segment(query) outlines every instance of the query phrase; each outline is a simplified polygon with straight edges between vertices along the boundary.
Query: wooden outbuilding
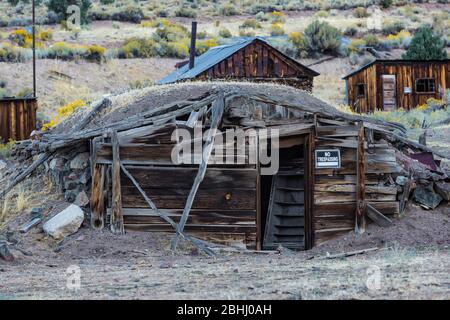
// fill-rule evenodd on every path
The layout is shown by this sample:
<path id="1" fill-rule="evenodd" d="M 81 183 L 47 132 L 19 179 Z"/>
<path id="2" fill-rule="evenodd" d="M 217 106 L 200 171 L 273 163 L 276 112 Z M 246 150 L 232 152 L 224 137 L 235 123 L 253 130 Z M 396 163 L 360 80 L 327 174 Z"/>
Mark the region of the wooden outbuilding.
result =
<path id="1" fill-rule="evenodd" d="M 123 229 L 168 232 L 176 230 L 176 236 L 203 244 L 202 240 L 224 243 L 243 243 L 249 248 L 272 249 L 280 245 L 297 249 L 307 249 L 350 231 L 364 232 L 366 221 L 370 219 L 380 224 L 389 223 L 391 217 L 400 212 L 395 177 L 401 169 L 396 162 L 395 149 L 388 141 L 393 129 L 402 130 L 401 126 L 343 113 L 304 92 L 283 86 L 217 83 L 200 85 L 188 84 L 169 87 L 149 94 L 149 101 L 160 101 L 161 96 L 175 98 L 161 105 L 109 126 L 108 136 L 102 135 L 91 140 L 92 188 L 91 195 L 92 227 L 100 229 L 109 224 L 114 232 L 121 233 Z M 199 126 L 206 136 L 183 141 L 187 146 L 199 140 L 204 147 L 187 156 L 190 161 L 174 163 L 173 151 L 177 144 L 173 137 L 174 131 L 182 129 L 192 133 Z M 279 166 L 275 173 L 262 175 L 262 171 L 269 165 L 261 160 L 269 147 L 271 155 L 278 154 Z M 227 130 L 240 129 L 247 133 L 245 140 L 231 142 L 223 138 Z M 267 145 L 267 130 L 278 133 L 279 146 Z M 223 158 L 226 151 L 237 152 L 242 147 L 243 153 L 233 153 L 236 161 L 231 163 L 216 161 Z M 103 128 L 88 131 L 90 136 L 97 135 Z M 189 94 L 194 88 L 196 95 Z"/>
<path id="2" fill-rule="evenodd" d="M 313 85 L 313 79 L 320 74 L 294 60 L 272 46 L 265 39 L 258 37 L 251 37 L 249 38 L 241 38 L 230 44 L 213 47 L 201 56 L 193 58 L 193 62 L 186 61 L 178 65 L 179 67 L 173 72 L 157 82 L 157 84 L 166 84 L 191 80 L 203 81 L 208 80 L 226 80 L 260 82 L 266 82 L 289 85 L 302 90 L 312 91 Z"/>
<path id="3" fill-rule="evenodd" d="M 31 133 L 36 127 L 37 98 L 5 98 L 0 100 L 0 143 L 9 141 L 10 140 L 23 140 L 28 139 Z"/>
<path id="4" fill-rule="evenodd" d="M 450 60 L 432 60 L 428 61 L 418 60 L 376 60 L 354 71 L 343 78 L 346 82 L 347 102 L 350 107 L 355 111 L 361 113 L 368 113 L 378 110 L 391 110 L 402 109 L 409 110 L 426 103 L 429 98 L 443 99 L 450 84 Z"/>

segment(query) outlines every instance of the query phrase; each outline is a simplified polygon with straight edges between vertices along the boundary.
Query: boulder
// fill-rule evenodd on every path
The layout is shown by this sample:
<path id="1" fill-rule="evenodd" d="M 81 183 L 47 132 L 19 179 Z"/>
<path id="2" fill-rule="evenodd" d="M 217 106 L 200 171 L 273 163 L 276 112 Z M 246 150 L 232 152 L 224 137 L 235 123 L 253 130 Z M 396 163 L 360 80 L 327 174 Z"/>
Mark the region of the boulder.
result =
<path id="1" fill-rule="evenodd" d="M 82 209 L 78 206 L 72 204 L 45 223 L 43 227 L 45 233 L 51 236 L 56 239 L 61 239 L 78 231 L 84 219 L 84 214 Z"/>
<path id="2" fill-rule="evenodd" d="M 435 185 L 435 189 L 438 194 L 444 199 L 447 201 L 450 201 L 450 183 L 442 182 L 436 182 Z"/>
<path id="3" fill-rule="evenodd" d="M 424 205 L 428 208 L 434 209 L 439 205 L 443 198 L 438 194 L 435 193 L 432 187 L 430 187 L 418 186 L 414 191 L 414 200 L 420 204 Z"/>
<path id="4" fill-rule="evenodd" d="M 84 152 L 77 155 L 71 160 L 70 165 L 70 169 L 75 170 L 82 170 L 88 167 L 89 165 L 89 157 L 90 157 L 88 152 Z"/>
<path id="5" fill-rule="evenodd" d="M 74 204 L 80 207 L 86 207 L 90 202 L 90 201 L 86 193 L 87 192 L 81 191 L 76 197 Z"/>

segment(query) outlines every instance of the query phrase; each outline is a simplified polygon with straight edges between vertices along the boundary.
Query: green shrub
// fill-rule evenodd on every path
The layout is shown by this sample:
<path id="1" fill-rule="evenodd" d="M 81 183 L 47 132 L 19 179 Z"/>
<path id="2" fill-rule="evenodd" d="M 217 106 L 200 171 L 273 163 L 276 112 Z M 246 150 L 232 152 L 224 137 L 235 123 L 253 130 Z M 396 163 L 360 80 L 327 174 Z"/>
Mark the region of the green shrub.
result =
<path id="1" fill-rule="evenodd" d="M 203 54 L 211 48 L 219 45 L 218 41 L 214 38 L 210 38 L 202 41 L 199 41 L 196 46 L 196 54 L 199 55 Z"/>
<path id="2" fill-rule="evenodd" d="M 131 38 L 126 40 L 122 46 L 121 51 L 118 58 L 148 58 L 156 56 L 157 52 L 155 47 L 155 43 L 152 39 L 136 38 Z"/>
<path id="3" fill-rule="evenodd" d="M 219 36 L 223 38 L 231 38 L 232 36 L 232 34 L 229 29 L 225 28 L 221 28 L 219 31 Z"/>
<path id="4" fill-rule="evenodd" d="M 281 25 L 277 23 L 272 23 L 270 27 L 270 35 L 273 36 L 280 36 L 285 34 L 285 31 Z"/>
<path id="5" fill-rule="evenodd" d="M 109 5 L 114 3 L 116 1 L 114 0 L 100 0 L 100 3 L 104 5 Z"/>
<path id="6" fill-rule="evenodd" d="M 369 14 L 366 8 L 362 7 L 358 7 L 353 10 L 353 16 L 357 18 L 365 18 L 369 16 Z"/>
<path id="7" fill-rule="evenodd" d="M 382 32 L 384 35 L 395 34 L 399 32 L 404 29 L 405 29 L 405 24 L 401 21 L 396 21 L 392 22 L 388 22 L 384 24 L 382 28 Z"/>
<path id="8" fill-rule="evenodd" d="M 140 23 L 144 18 L 144 14 L 140 6 L 134 5 L 130 5 L 123 8 L 119 8 L 118 11 L 114 12 L 112 15 L 111 19 L 113 20 L 127 22 Z"/>
<path id="9" fill-rule="evenodd" d="M 376 48 L 378 46 L 379 42 L 379 40 L 377 36 L 372 34 L 368 34 L 363 38 L 366 43 L 367 46 Z"/>
<path id="10" fill-rule="evenodd" d="M 393 0 L 378 0 L 378 4 L 383 8 L 386 9 L 392 6 L 393 2 Z"/>
<path id="11" fill-rule="evenodd" d="M 403 54 L 402 59 L 427 60 L 438 60 L 447 58 L 447 54 L 444 42 L 439 35 L 435 34 L 434 33 L 430 26 L 421 26 L 416 32 L 407 51 Z"/>
<path id="12" fill-rule="evenodd" d="M 194 18 L 197 16 L 197 12 L 193 9 L 184 7 L 178 7 L 180 8 L 176 9 L 174 13 L 176 17 L 183 17 L 190 18 Z"/>
<path id="13" fill-rule="evenodd" d="M 303 58 L 307 56 L 308 50 L 308 48 L 304 34 L 300 32 L 290 32 L 288 36 L 288 40 L 291 42 L 295 49 L 295 56 Z"/>
<path id="14" fill-rule="evenodd" d="M 239 36 L 244 37 L 253 37 L 255 36 L 255 32 L 251 30 L 246 29 L 242 29 L 240 30 L 239 31 Z"/>
<path id="15" fill-rule="evenodd" d="M 235 5 L 227 4 L 226 4 L 219 7 L 219 14 L 225 16 L 232 16 L 237 15 L 240 13 L 238 9 L 237 9 Z"/>
<path id="16" fill-rule="evenodd" d="M 325 18 L 329 16 L 329 12 L 324 10 L 321 10 L 317 11 L 315 15 L 317 16 L 315 17 L 324 18 Z"/>
<path id="17" fill-rule="evenodd" d="M 314 53 L 318 53 L 337 54 L 339 48 L 341 43 L 341 32 L 336 28 L 332 26 L 325 21 L 321 22 L 316 20 L 309 24 L 305 30 L 305 37 L 306 43 L 310 52 Z"/>
<path id="18" fill-rule="evenodd" d="M 0 46 L 0 62 L 24 62 L 30 59 L 31 59 L 32 54 L 31 49 L 27 49 L 19 47 L 12 45 L 9 43 L 1 43 Z"/>
<path id="19" fill-rule="evenodd" d="M 261 29 L 262 27 L 260 23 L 257 20 L 253 19 L 247 19 L 238 27 L 241 28 L 246 28 L 257 29 Z"/>

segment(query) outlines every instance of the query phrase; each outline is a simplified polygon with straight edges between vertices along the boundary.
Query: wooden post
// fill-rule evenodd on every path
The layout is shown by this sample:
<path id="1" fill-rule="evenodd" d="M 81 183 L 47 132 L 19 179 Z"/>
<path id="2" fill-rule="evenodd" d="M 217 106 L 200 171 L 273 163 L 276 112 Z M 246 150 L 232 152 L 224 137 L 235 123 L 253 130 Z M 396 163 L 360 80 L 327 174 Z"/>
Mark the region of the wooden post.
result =
<path id="1" fill-rule="evenodd" d="M 97 138 L 92 140 L 91 151 L 91 167 L 92 183 L 90 204 L 91 208 L 91 224 L 92 228 L 99 230 L 104 229 L 104 217 L 105 209 L 104 192 L 104 187 L 106 167 L 103 165 L 96 163 L 97 148 L 98 140 Z"/>
<path id="2" fill-rule="evenodd" d="M 111 231 L 115 234 L 124 234 L 124 226 L 121 195 L 121 191 L 120 172 L 121 174 L 119 139 L 118 141 L 117 132 L 113 130 L 111 133 L 111 140 L 113 161 L 112 162 L 112 207 L 110 220 L 111 224 Z"/>
<path id="3" fill-rule="evenodd" d="M 194 182 L 187 199 L 184 210 L 179 223 L 177 227 L 177 231 L 172 240 L 171 245 L 171 249 L 174 250 L 176 249 L 178 240 L 178 236 L 183 232 L 185 224 L 188 218 L 190 210 L 193 204 L 193 202 L 201 182 L 202 182 L 207 168 L 208 163 L 213 147 L 217 130 L 223 115 L 225 99 L 223 94 L 220 94 L 218 98 L 213 102 L 211 110 L 212 110 L 211 123 L 210 129 L 207 137 L 205 142 L 203 146 L 202 159 L 198 172 L 195 178 Z"/>
<path id="4" fill-rule="evenodd" d="M 356 234 L 361 234 L 365 232 L 366 219 L 365 215 L 367 210 L 365 200 L 365 151 L 364 144 L 365 140 L 364 129 L 364 125 L 362 121 L 358 125 L 358 137 L 357 160 L 357 181 L 356 208 L 355 231 Z"/>

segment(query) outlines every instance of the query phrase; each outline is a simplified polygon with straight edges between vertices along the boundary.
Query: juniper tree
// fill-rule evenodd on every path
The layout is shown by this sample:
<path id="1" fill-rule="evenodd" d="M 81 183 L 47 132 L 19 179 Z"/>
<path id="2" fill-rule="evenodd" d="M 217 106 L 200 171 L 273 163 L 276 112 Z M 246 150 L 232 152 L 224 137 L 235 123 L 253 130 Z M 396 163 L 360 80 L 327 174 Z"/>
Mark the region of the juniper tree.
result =
<path id="1" fill-rule="evenodd" d="M 447 58 L 447 54 L 445 50 L 445 46 L 444 42 L 439 35 L 435 34 L 430 26 L 421 26 L 416 32 L 407 51 L 403 54 L 402 58 L 410 60 L 439 60 Z"/>

